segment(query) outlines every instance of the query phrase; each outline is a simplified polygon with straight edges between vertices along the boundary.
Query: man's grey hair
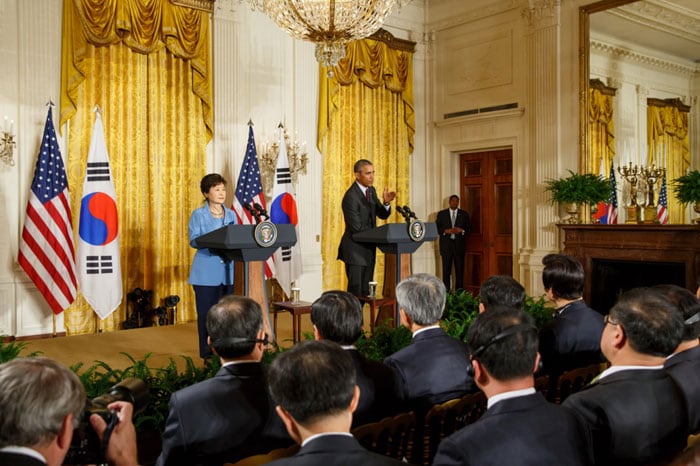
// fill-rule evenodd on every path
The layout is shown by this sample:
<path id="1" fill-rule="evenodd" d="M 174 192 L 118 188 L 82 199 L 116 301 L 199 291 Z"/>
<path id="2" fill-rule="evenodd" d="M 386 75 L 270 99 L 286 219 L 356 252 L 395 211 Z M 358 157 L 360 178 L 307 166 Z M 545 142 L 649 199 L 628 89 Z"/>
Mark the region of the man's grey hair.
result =
<path id="1" fill-rule="evenodd" d="M 397 305 L 404 310 L 409 317 L 418 325 L 431 325 L 437 323 L 442 316 L 445 304 L 446 296 L 446 289 L 442 281 L 432 274 L 428 274 L 422 273 L 413 275 L 401 281 L 396 288 L 396 293 Z"/>
<path id="2" fill-rule="evenodd" d="M 73 428 L 77 427 L 86 402 L 85 390 L 75 373 L 61 364 L 48 358 L 39 357 L 35 358 L 18 358 L 0 365 L 0 448 L 8 446 L 18 446 L 29 447 L 46 445 L 59 433 L 66 415 L 73 414 Z"/>

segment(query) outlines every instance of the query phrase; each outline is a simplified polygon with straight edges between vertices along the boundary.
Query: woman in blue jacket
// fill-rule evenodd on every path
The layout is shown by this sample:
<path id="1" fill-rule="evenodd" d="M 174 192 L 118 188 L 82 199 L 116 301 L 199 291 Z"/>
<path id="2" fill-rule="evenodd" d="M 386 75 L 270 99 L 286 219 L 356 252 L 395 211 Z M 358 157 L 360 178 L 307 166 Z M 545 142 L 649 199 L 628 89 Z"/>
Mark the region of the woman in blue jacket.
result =
<path id="1" fill-rule="evenodd" d="M 213 173 L 203 177 L 200 184 L 200 189 L 205 198 L 205 202 L 203 206 L 193 211 L 189 220 L 189 235 L 190 245 L 197 250 L 192 265 L 188 281 L 194 288 L 198 321 L 199 349 L 200 357 L 206 360 L 212 355 L 211 350 L 207 343 L 206 317 L 209 310 L 222 296 L 233 293 L 233 262 L 227 262 L 207 248 L 199 248 L 194 241 L 200 236 L 228 225 L 237 223 L 235 213 L 224 206 L 226 198 L 226 181 L 221 175 Z"/>

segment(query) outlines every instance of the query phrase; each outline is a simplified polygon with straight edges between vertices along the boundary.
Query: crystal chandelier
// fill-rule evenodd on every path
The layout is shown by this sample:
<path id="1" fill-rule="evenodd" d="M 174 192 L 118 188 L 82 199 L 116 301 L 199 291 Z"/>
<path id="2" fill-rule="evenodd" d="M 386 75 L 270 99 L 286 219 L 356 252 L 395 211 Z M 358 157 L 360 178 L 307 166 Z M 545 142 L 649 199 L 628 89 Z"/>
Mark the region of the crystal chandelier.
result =
<path id="1" fill-rule="evenodd" d="M 316 43 L 315 55 L 317 60 L 326 67 L 330 69 L 337 64 L 339 60 L 345 56 L 345 45 L 349 42 L 370 36 L 382 26 L 395 4 L 402 6 L 411 0 L 247 0 L 252 9 L 264 12 L 281 28 L 295 38 Z"/>

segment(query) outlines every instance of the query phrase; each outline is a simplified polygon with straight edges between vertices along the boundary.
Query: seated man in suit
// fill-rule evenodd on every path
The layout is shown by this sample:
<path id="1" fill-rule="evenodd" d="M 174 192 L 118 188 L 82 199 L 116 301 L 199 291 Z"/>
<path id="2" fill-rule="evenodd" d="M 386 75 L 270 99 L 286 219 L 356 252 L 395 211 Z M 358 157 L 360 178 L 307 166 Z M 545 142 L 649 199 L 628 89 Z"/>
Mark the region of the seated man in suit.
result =
<path id="1" fill-rule="evenodd" d="M 405 464 L 398 460 L 366 451 L 350 433 L 353 413 L 358 404 L 360 393 L 356 384 L 354 364 L 350 355 L 336 344 L 327 340 L 316 341 L 304 341 L 277 356 L 274 360 L 269 370 L 270 392 L 277 405 L 276 409 L 291 437 L 302 446 L 295 456 L 274 461 L 271 465 L 317 465 L 322 466 L 349 465 L 392 465 L 397 466 Z"/>
<path id="2" fill-rule="evenodd" d="M 75 428 L 80 424 L 86 403 L 85 389 L 73 371 L 53 360 L 41 357 L 16 358 L 0 365 L 0 464 L 16 466 L 60 466 L 69 452 Z M 115 466 L 137 466 L 136 432 L 132 421 L 133 405 L 124 401 L 116 401 L 106 406 L 117 415 L 118 421 L 109 436 L 105 456 L 109 464 Z M 103 442 L 107 424 L 98 414 L 92 414 L 89 419 L 92 428 L 97 432 L 99 439 Z"/>
<path id="3" fill-rule="evenodd" d="M 432 465 L 466 465 L 497 466 L 515 464 L 523 466 L 556 465 L 584 466 L 591 463 L 592 455 L 587 431 L 574 415 L 562 407 L 547 402 L 541 393 L 535 391 L 533 374 L 539 361 L 537 331 L 532 318 L 521 310 L 498 309 L 479 314 L 467 331 L 475 382 L 488 398 L 488 410 L 479 420 L 444 439 L 440 445 Z"/>
<path id="4" fill-rule="evenodd" d="M 220 358 L 222 365 L 216 376 L 173 393 L 170 400 L 170 408 L 163 436 L 163 450 L 157 461 L 157 466 L 174 465 L 219 465 L 287 445 L 292 443 L 274 412 L 274 407 L 268 393 L 266 380 L 261 360 L 268 337 L 264 334 L 261 309 L 257 302 L 242 296 L 226 295 L 208 311 L 207 318 L 207 330 L 212 351 Z"/>
<path id="5" fill-rule="evenodd" d="M 674 457 L 685 447 L 687 439 L 687 412 L 684 400 L 676 385 L 663 369 L 664 360 L 680 343 L 683 330 L 683 320 L 676 308 L 657 290 L 650 288 L 637 288 L 624 293 L 607 317 L 601 341 L 601 349 L 612 366 L 582 390 L 569 396 L 563 403 L 583 420 L 592 432 L 593 445 L 596 465 L 657 464 Z"/>
<path id="6" fill-rule="evenodd" d="M 600 352 L 600 342 L 603 329 L 603 319 L 602 315 L 588 307 L 582 298 L 584 283 L 584 270 L 582 264 L 574 258 L 561 254 L 549 254 L 543 258 L 544 269 L 542 275 L 543 285 L 548 297 L 556 306 L 555 320 L 540 331 L 540 354 L 542 358 L 544 372 L 555 375 L 568 370 L 604 361 Z"/>
<path id="7" fill-rule="evenodd" d="M 356 341 L 362 334 L 363 315 L 362 306 L 357 298 L 348 292 L 342 291 L 326 291 L 311 305 L 311 318 L 314 328 L 314 335 L 316 340 L 326 339 L 339 344 L 347 353 L 351 355 L 355 366 L 357 384 L 360 390 L 360 400 L 353 417 L 353 427 L 380 420 L 398 412 L 397 393 L 395 375 L 393 371 L 382 363 L 369 360 L 360 354 L 354 346 Z"/>
<path id="8" fill-rule="evenodd" d="M 668 357 L 664 365 L 667 373 L 672 377 L 679 387 L 685 398 L 688 409 L 689 434 L 700 433 L 700 301 L 695 294 L 686 289 L 676 285 L 657 285 L 655 288 L 664 293 L 669 300 L 674 303 L 683 316 L 684 322 L 684 330 L 681 342 L 675 350 L 673 354 Z"/>
<path id="9" fill-rule="evenodd" d="M 482 313 L 487 310 L 496 305 L 501 305 L 517 309 L 522 309 L 523 307 L 526 295 L 524 287 L 516 280 L 513 277 L 505 275 L 492 275 L 485 280 L 482 284 L 479 291 L 479 312 Z"/>
<path id="10" fill-rule="evenodd" d="M 417 274 L 403 280 L 396 286 L 396 298 L 400 313 L 401 323 L 413 332 L 412 344 L 385 358 L 384 363 L 395 369 L 398 375 L 398 382 L 401 399 L 411 408 L 421 412 L 431 405 L 459 397 L 475 389 L 472 378 L 466 373 L 470 364 L 466 344 L 446 334 L 439 324 L 444 308 L 446 296 L 446 288 L 438 278 L 429 274 Z"/>

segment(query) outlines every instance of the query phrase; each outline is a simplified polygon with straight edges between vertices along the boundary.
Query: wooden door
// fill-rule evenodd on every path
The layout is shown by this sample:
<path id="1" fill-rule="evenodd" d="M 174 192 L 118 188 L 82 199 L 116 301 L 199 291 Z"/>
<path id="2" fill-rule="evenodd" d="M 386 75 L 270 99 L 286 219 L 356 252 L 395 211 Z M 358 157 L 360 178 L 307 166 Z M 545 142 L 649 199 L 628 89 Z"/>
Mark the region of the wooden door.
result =
<path id="1" fill-rule="evenodd" d="M 467 255 L 465 263 L 465 289 L 477 294 L 481 284 L 488 276 L 496 274 L 512 276 L 513 269 L 512 248 L 512 216 L 513 206 L 512 183 L 512 149 L 504 149 L 482 152 L 460 154 L 461 192 L 461 206 L 470 213 L 471 231 L 467 241 Z"/>

